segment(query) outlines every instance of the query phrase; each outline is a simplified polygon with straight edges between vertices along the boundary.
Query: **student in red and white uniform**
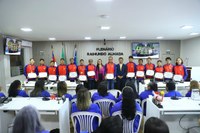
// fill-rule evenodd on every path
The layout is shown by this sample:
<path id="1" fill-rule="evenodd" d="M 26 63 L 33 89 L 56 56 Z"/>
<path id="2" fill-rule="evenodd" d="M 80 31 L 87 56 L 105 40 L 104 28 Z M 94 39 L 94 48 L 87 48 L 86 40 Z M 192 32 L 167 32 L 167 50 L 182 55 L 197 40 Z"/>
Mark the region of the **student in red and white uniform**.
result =
<path id="1" fill-rule="evenodd" d="M 93 63 L 93 60 L 91 59 L 89 59 L 88 63 L 89 61 L 89 63 L 86 68 L 87 74 L 88 78 L 87 76 L 88 80 L 88 89 L 95 89 L 95 75 L 96 67 Z"/>
<path id="2" fill-rule="evenodd" d="M 176 66 L 174 66 L 174 76 L 179 75 L 183 76 L 182 77 L 182 79 L 184 82 L 187 78 L 188 74 L 186 68 L 183 64 L 183 61 L 180 57 L 176 59 Z"/>
<path id="3" fill-rule="evenodd" d="M 40 59 L 40 64 L 41 65 L 37 66 L 36 71 L 37 74 L 39 79 L 42 79 L 47 80 L 47 77 L 48 73 L 47 75 L 48 69 L 48 68 L 45 64 L 45 60 L 44 59 Z"/>
<path id="4" fill-rule="evenodd" d="M 74 58 L 70 58 L 70 64 L 67 66 L 68 70 L 68 79 L 72 82 L 76 81 L 78 76 L 77 71 L 77 67 L 75 63 L 74 65 Z"/>
<path id="5" fill-rule="evenodd" d="M 67 73 L 68 75 L 67 70 L 67 64 L 66 66 L 64 58 L 61 58 L 60 61 L 60 65 L 57 66 L 57 70 L 58 80 L 62 81 L 67 80 Z"/>
<path id="6" fill-rule="evenodd" d="M 146 74 L 146 79 L 148 79 L 152 80 L 154 77 L 154 72 L 151 73 L 151 75 L 148 75 L 149 70 L 150 71 L 154 71 L 155 70 L 155 66 L 152 62 L 152 60 L 149 56 L 146 61 L 147 61 L 147 64 L 145 64 Z"/>
<path id="7" fill-rule="evenodd" d="M 57 79 L 57 73 L 55 65 L 55 63 L 56 62 L 52 61 L 51 60 L 50 65 L 48 68 L 48 74 L 49 78 L 51 76 L 56 76 L 55 82 Z"/>
<path id="8" fill-rule="evenodd" d="M 85 87 L 86 87 L 87 75 L 86 70 L 86 66 L 84 65 L 84 61 L 82 58 L 80 61 L 80 65 L 78 66 L 78 70 L 77 70 L 79 77 L 79 81 L 83 82 Z M 85 80 L 84 78 L 85 76 Z M 81 77 L 82 77 L 82 78 L 81 79 Z"/>
<path id="9" fill-rule="evenodd" d="M 36 72 L 36 66 L 34 64 L 35 62 L 33 58 L 32 59 L 31 57 L 30 62 L 29 64 L 25 66 L 24 70 L 24 74 L 26 78 L 30 81 L 31 80 L 36 80 L 36 78 L 30 78 L 27 76 L 31 73 L 34 73 L 37 77 Z"/>
<path id="10" fill-rule="evenodd" d="M 163 74 L 164 70 L 162 65 L 162 61 L 160 60 L 158 60 L 157 63 L 157 67 L 155 69 L 155 81 L 163 81 Z"/>
<path id="11" fill-rule="evenodd" d="M 114 89 L 114 81 L 116 78 L 116 66 L 113 62 L 113 58 L 114 57 L 110 56 L 109 55 L 108 62 L 105 66 L 105 78 L 107 81 L 108 85 L 108 89 Z"/>
<path id="12" fill-rule="evenodd" d="M 171 63 L 171 58 L 170 57 L 166 57 L 165 62 L 166 60 L 166 64 L 163 66 L 164 72 L 164 79 L 165 81 L 170 80 L 174 79 L 173 78 L 174 69 L 174 65 L 172 64 Z"/>
<path id="13" fill-rule="evenodd" d="M 127 71 L 126 79 L 127 77 L 126 83 L 131 81 L 131 82 L 135 83 L 135 79 L 136 69 L 136 65 L 133 61 L 133 56 L 129 56 L 129 61 L 126 65 Z M 133 75 L 128 75 L 131 73 L 135 74 Z"/>
<path id="14" fill-rule="evenodd" d="M 143 64 L 143 59 L 138 59 L 138 65 L 136 67 L 136 71 L 137 69 L 136 73 L 137 85 L 137 90 L 139 93 L 139 82 L 140 82 L 144 83 L 145 75 L 145 70 L 146 72 L 145 67 Z"/>

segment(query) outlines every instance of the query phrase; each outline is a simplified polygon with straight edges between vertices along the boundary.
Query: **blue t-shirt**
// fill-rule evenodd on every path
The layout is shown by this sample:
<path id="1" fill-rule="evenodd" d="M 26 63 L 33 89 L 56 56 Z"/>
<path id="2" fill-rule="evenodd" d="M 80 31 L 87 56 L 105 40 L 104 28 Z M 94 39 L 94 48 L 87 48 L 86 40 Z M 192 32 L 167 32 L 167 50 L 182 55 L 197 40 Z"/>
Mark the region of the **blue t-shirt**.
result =
<path id="1" fill-rule="evenodd" d="M 148 98 L 150 94 L 151 95 L 154 96 L 153 91 L 154 90 L 146 90 L 142 92 L 139 97 L 140 97 L 141 102 L 142 101 Z"/>
<path id="2" fill-rule="evenodd" d="M 120 102 L 122 99 L 122 94 L 120 94 L 117 100 L 117 102 Z"/>
<path id="3" fill-rule="evenodd" d="M 72 96 L 69 94 L 67 93 L 64 95 L 66 99 L 67 98 L 68 98 L 70 102 L 72 100 Z"/>
<path id="4" fill-rule="evenodd" d="M 18 90 L 18 96 L 23 97 L 29 97 L 27 93 L 23 90 Z"/>
<path id="5" fill-rule="evenodd" d="M 173 90 L 174 91 L 170 91 L 163 96 L 166 97 L 174 97 L 172 96 L 182 97 L 182 94 L 181 96 L 180 92 Z"/>
<path id="6" fill-rule="evenodd" d="M 113 107 L 111 111 L 111 114 L 115 113 L 114 112 L 122 110 L 122 101 L 121 101 L 117 103 L 113 106 Z M 141 118 L 137 116 L 136 115 L 134 122 L 134 131 L 135 133 L 139 125 L 139 122 Z M 142 110 L 140 106 L 137 102 L 135 102 L 136 110 L 136 111 L 141 112 L 142 112 Z"/>
<path id="7" fill-rule="evenodd" d="M 77 94 L 75 94 L 72 98 L 72 99 L 76 99 L 77 98 Z"/>
<path id="8" fill-rule="evenodd" d="M 97 92 L 95 93 L 94 93 L 91 99 L 92 99 L 92 103 L 93 102 L 97 100 L 104 99 L 108 99 L 116 101 L 116 99 L 112 94 L 108 92 L 108 95 L 104 96 L 100 96 L 98 92 Z"/>
<path id="9" fill-rule="evenodd" d="M 50 97 L 50 93 L 47 91 L 45 90 L 41 92 L 38 96 L 39 97 Z"/>
<path id="10" fill-rule="evenodd" d="M 88 109 L 84 111 L 90 112 L 99 113 L 101 116 L 102 114 L 98 105 L 97 104 L 93 104 L 93 102 Z M 72 107 L 71 113 L 77 112 L 81 112 L 81 110 L 79 110 L 75 102 L 74 104 L 73 102 Z M 98 126 L 98 120 L 96 119 L 94 119 L 93 124 L 93 129 L 95 130 Z M 80 126 L 78 122 L 77 121 L 76 129 L 78 133 L 80 132 Z"/>
<path id="11" fill-rule="evenodd" d="M 186 97 L 191 97 L 191 91 L 188 91 L 185 96 Z"/>
<path id="12" fill-rule="evenodd" d="M 0 92 L 0 97 L 7 97 L 3 94 L 5 93 Z"/>
<path id="13" fill-rule="evenodd" d="M 38 133 L 51 133 L 48 131 L 45 130 L 37 132 Z"/>

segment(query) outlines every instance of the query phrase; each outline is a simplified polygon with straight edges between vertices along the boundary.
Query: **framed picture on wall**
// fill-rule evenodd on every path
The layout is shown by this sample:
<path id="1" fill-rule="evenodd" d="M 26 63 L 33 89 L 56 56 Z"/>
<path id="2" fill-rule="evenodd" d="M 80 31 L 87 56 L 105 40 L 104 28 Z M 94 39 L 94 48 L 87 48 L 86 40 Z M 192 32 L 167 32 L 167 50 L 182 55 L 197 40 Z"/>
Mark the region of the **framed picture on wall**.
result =
<path id="1" fill-rule="evenodd" d="M 149 58 L 147 57 L 155 58 L 159 58 L 160 52 L 160 43 L 158 42 L 133 42 L 132 45 L 132 54 L 134 58 Z"/>

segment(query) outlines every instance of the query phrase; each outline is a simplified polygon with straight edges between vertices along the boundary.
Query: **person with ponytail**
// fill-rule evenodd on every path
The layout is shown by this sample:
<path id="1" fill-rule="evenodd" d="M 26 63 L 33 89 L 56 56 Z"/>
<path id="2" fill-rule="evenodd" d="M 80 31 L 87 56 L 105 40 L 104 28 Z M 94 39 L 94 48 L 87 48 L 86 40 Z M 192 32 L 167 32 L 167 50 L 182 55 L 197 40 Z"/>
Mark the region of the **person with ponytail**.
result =
<path id="1" fill-rule="evenodd" d="M 19 97 L 17 96 L 22 97 L 29 97 L 26 92 L 27 91 L 21 90 L 21 82 L 18 80 L 16 80 L 12 82 L 9 88 L 8 92 L 8 96 L 11 97 Z"/>
<path id="2" fill-rule="evenodd" d="M 121 109 L 122 114 L 122 118 L 124 119 L 131 120 L 135 119 L 134 126 L 135 128 L 134 129 L 135 131 L 138 126 L 140 117 L 139 119 L 139 117 L 135 117 L 136 115 L 136 111 L 141 112 L 142 112 L 142 110 L 139 104 L 135 101 L 133 89 L 131 87 L 127 86 L 125 86 L 122 91 L 122 101 L 119 102 L 115 104 L 111 110 L 111 114 L 112 114 L 117 111 L 120 111 Z"/>

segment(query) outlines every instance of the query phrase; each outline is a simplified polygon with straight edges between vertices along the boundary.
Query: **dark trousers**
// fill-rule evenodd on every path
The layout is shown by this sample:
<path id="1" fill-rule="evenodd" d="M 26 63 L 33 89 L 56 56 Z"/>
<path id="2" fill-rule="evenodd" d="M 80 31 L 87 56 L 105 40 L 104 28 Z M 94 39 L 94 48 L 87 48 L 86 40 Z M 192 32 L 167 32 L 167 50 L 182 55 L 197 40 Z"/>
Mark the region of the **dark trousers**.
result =
<path id="1" fill-rule="evenodd" d="M 124 88 L 126 80 L 125 78 L 119 79 L 121 78 L 117 78 L 116 80 L 117 82 L 117 89 L 121 91 L 122 91 L 123 87 Z"/>
<path id="2" fill-rule="evenodd" d="M 88 89 L 91 89 L 89 90 L 94 89 L 95 89 L 95 80 L 93 79 L 89 79 L 88 82 Z"/>

